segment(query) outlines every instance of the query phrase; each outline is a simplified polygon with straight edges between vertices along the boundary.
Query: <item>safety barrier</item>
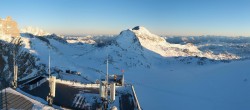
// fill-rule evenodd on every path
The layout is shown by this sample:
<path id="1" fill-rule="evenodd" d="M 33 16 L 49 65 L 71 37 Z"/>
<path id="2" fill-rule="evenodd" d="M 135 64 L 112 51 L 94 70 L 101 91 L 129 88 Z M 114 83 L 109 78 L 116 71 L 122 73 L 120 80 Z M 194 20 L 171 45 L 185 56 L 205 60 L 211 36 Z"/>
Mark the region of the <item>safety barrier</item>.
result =
<path id="1" fill-rule="evenodd" d="M 141 108 L 138 100 L 135 92 L 134 87 L 135 86 L 131 85 L 132 90 L 134 99 L 135 106 L 136 106 L 138 110 L 141 110 Z"/>
<path id="2" fill-rule="evenodd" d="M 79 82 L 71 81 L 64 80 L 58 79 L 56 79 L 57 84 L 58 83 L 65 84 L 73 86 L 81 87 L 90 88 L 99 88 L 100 85 L 98 84 L 83 84 Z"/>
<path id="3" fill-rule="evenodd" d="M 43 78 L 43 79 L 35 83 L 36 84 L 29 85 L 29 90 L 31 90 L 35 89 L 35 88 L 40 86 L 41 85 L 48 80 L 46 79 L 48 78 Z"/>

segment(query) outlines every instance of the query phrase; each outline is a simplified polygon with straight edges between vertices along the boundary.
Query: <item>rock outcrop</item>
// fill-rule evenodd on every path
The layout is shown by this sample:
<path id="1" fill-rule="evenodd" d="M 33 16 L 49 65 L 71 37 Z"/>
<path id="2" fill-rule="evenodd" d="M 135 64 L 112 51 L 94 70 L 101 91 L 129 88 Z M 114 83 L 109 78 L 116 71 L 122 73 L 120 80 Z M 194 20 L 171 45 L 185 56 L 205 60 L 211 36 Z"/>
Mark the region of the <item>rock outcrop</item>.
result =
<path id="1" fill-rule="evenodd" d="M 9 35 L 13 37 L 17 37 L 20 36 L 20 32 L 18 28 L 18 24 L 14 21 L 13 21 L 11 17 L 7 17 L 6 19 L 1 19 L 0 17 L 0 35 L 4 34 L 5 35 Z"/>

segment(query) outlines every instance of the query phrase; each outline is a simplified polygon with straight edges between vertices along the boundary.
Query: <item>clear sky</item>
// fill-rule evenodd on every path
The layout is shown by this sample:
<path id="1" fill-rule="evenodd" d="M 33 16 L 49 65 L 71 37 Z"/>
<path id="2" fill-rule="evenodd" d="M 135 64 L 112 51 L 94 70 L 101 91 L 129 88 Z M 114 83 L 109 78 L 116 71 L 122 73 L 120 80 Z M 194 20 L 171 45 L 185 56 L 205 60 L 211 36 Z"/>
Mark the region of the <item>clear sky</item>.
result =
<path id="1" fill-rule="evenodd" d="M 118 34 L 123 30 L 139 25 L 147 28 L 153 33 L 160 35 L 209 35 L 250 36 L 250 0 L 0 0 L 0 18 L 5 18 L 6 16 L 10 16 L 19 23 L 19 27 L 22 28 L 26 26 L 33 26 L 42 28 L 42 29 L 52 33 L 67 34 Z"/>

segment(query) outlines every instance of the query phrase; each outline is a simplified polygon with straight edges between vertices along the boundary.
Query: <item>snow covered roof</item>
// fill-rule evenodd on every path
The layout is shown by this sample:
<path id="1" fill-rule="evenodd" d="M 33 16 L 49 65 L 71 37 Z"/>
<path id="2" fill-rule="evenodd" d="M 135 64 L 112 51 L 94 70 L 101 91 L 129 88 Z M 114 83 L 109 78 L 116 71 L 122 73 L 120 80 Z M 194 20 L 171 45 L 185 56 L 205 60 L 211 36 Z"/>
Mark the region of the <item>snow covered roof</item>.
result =
<path id="1" fill-rule="evenodd" d="M 51 109 L 51 110 L 54 108 L 45 105 L 41 103 L 40 102 L 30 98 L 19 92 L 11 88 L 7 88 L 0 91 L 0 108 L 1 110 L 4 109 L 21 109 L 25 110 L 38 109 Z"/>
<path id="2" fill-rule="evenodd" d="M 64 108 L 73 109 L 85 109 L 89 108 L 96 109 L 102 107 L 102 100 L 99 94 L 99 84 L 82 84 L 61 80 L 57 80 L 56 87 L 56 93 L 53 104 L 55 104 L 55 106 L 59 106 Z M 118 109 L 128 109 L 135 108 L 137 107 L 135 103 L 137 103 L 135 98 L 134 91 L 129 84 L 128 86 L 117 86 L 116 95 L 116 100 L 110 104 L 111 108 L 113 106 L 120 108 Z M 27 88 L 21 88 L 21 90 L 32 97 L 34 97 L 44 103 L 46 103 L 46 99 L 48 95 L 49 91 L 49 82 L 47 81 L 45 82 L 39 86 L 31 90 Z M 122 105 L 124 106 L 119 106 Z"/>

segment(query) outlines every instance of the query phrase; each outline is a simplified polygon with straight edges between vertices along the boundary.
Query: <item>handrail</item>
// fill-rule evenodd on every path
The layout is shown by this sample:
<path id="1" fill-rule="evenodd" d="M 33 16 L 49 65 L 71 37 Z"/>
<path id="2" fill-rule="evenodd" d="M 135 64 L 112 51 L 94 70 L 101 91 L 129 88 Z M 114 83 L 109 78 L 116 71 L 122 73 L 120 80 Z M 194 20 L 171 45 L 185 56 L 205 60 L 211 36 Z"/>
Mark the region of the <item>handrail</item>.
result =
<path id="1" fill-rule="evenodd" d="M 138 110 L 141 110 L 141 108 L 138 100 L 135 92 L 134 87 L 132 84 L 131 86 L 133 93 L 133 95 L 135 99 L 137 106 Z"/>

